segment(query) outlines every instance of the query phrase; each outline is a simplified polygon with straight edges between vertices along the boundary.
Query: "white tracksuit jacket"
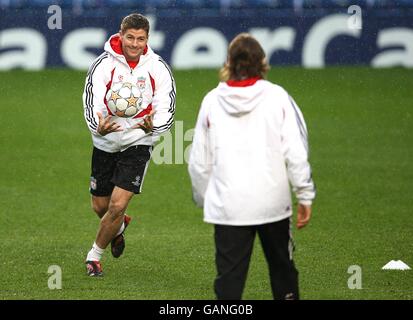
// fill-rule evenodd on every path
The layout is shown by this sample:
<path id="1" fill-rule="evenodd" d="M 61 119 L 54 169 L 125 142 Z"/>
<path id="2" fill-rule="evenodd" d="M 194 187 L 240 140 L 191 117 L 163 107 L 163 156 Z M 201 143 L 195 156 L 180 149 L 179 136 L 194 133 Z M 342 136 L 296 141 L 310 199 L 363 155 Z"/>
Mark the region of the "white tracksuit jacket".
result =
<path id="1" fill-rule="evenodd" d="M 206 95 L 201 106 L 195 130 L 189 162 L 189 171 L 192 182 L 194 201 L 204 209 L 204 222 L 226 225 L 258 225 L 282 220 L 292 215 L 292 206 L 289 180 L 300 203 L 310 205 L 315 197 L 315 188 L 308 159 L 307 129 L 301 111 L 286 91 L 282 88 L 265 80 L 256 80 L 245 86 L 231 86 L 226 83 L 221 83 Z"/>
<path id="2" fill-rule="evenodd" d="M 104 47 L 105 52 L 96 59 L 88 70 L 83 96 L 84 116 L 92 136 L 94 146 L 104 151 L 113 153 L 124 150 L 133 145 L 152 145 L 158 140 L 161 133 L 170 129 L 173 123 L 175 108 L 175 99 L 176 93 L 175 82 L 169 66 L 148 46 L 140 58 L 138 65 L 132 69 L 128 64 L 121 51 L 121 46 L 119 34 L 114 34 L 106 43 Z M 114 116 L 113 120 L 122 126 L 123 131 L 115 132 L 102 136 L 96 132 L 99 120 L 96 112 L 101 112 L 104 117 L 109 114 L 105 102 L 105 97 L 112 84 L 117 82 L 131 82 L 138 85 L 141 89 L 143 101 L 142 106 L 145 110 L 139 114 L 139 118 L 122 118 Z M 152 108 L 156 111 L 153 120 L 154 128 L 152 134 L 146 134 L 142 129 L 130 129 L 137 123 L 142 121 L 142 117 L 149 113 Z"/>

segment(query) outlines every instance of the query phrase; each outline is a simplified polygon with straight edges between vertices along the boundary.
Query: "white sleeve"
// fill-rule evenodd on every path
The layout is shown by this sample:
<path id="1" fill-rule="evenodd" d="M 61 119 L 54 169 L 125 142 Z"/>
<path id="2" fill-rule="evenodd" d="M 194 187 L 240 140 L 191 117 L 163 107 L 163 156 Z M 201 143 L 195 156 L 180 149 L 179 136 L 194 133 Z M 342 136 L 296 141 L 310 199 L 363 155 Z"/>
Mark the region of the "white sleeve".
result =
<path id="1" fill-rule="evenodd" d="M 168 65 L 159 57 L 155 78 L 155 90 L 152 104 L 155 111 L 153 122 L 153 134 L 156 135 L 160 134 L 168 130 L 173 126 L 176 101 L 176 85 L 171 71 Z"/>
<path id="2" fill-rule="evenodd" d="M 308 161 L 309 152 L 307 128 L 301 111 L 293 99 L 287 94 L 286 95 L 283 105 L 283 110 L 282 139 L 282 151 L 286 162 L 289 179 L 299 203 L 306 205 L 311 205 L 316 193 L 315 186 L 312 177 L 311 167 Z"/>
<path id="3" fill-rule="evenodd" d="M 203 207 L 205 195 L 212 169 L 212 158 L 211 147 L 209 143 L 208 132 L 208 127 L 209 127 L 207 111 L 208 107 L 204 99 L 201 106 L 196 125 L 191 149 L 188 164 L 188 169 L 192 184 L 193 200 L 199 207 Z"/>
<path id="4" fill-rule="evenodd" d="M 108 58 L 108 54 L 104 54 L 97 58 L 94 62 L 89 69 L 87 74 L 83 96 L 84 117 L 89 129 L 93 134 L 98 135 L 97 128 L 99 123 L 99 119 L 97 115 L 98 110 L 101 112 L 107 109 L 106 108 L 104 102 L 105 95 L 107 90 L 106 86 L 104 68 L 104 60 Z"/>

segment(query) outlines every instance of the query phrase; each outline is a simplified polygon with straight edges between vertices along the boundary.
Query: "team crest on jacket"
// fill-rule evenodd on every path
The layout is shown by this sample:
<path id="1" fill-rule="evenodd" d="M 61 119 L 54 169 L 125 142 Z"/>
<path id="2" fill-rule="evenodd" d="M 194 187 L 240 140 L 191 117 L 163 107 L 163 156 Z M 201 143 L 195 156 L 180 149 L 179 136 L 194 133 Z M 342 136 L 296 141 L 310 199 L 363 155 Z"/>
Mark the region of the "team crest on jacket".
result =
<path id="1" fill-rule="evenodd" d="M 121 83 L 123 80 L 123 75 L 119 75 L 118 78 Z"/>
<path id="2" fill-rule="evenodd" d="M 138 87 L 140 91 L 144 91 L 146 87 L 146 78 L 144 77 L 138 77 L 137 80 L 137 87 Z"/>

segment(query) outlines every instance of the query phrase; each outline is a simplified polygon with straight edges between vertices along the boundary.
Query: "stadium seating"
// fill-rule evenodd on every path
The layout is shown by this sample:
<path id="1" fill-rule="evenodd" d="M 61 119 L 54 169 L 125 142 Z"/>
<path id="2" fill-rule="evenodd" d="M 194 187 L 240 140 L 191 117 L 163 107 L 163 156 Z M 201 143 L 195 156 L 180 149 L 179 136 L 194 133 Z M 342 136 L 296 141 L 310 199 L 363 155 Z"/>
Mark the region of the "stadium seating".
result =
<path id="1" fill-rule="evenodd" d="M 276 8 L 283 9 L 301 8 L 304 9 L 320 9 L 318 8 L 329 9 L 346 8 L 352 5 L 359 5 L 365 8 L 406 8 L 413 9 L 413 0 L 54 0 L 53 3 L 49 0 L 0 0 L 0 7 L 4 9 L 11 8 L 32 8 L 32 9 L 49 7 L 51 3 L 66 8 L 77 8 L 81 7 L 85 9 L 94 8 L 147 8 L 164 9 L 168 8 L 179 9 L 204 9 L 208 8 L 217 9 L 227 8 L 250 9 L 263 9 L 267 8 L 272 9 Z"/>

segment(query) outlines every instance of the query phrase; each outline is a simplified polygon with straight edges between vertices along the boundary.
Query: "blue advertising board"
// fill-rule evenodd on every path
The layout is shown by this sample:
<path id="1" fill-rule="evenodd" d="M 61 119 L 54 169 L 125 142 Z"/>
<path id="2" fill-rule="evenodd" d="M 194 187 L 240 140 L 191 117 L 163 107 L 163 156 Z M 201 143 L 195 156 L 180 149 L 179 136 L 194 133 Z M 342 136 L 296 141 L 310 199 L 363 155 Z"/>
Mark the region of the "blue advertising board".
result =
<path id="1" fill-rule="evenodd" d="M 176 69 L 201 68 L 216 68 L 222 66 L 225 60 L 228 43 L 239 32 L 249 32 L 260 41 L 272 65 L 295 65 L 311 68 L 320 68 L 333 65 L 361 65 L 377 67 L 391 67 L 396 66 L 413 67 L 413 17 L 408 15 L 385 15 L 370 11 L 352 11 L 342 10 L 319 15 L 269 15 L 256 16 L 246 15 L 205 16 L 201 15 L 161 16 L 148 13 L 151 24 L 149 45 Z M 12 12 L 8 14 L 2 14 L 0 21 L 0 70 L 20 69 L 38 70 L 48 67 L 67 67 L 77 69 L 87 69 L 91 62 L 102 52 L 104 43 L 110 35 L 118 31 L 122 14 L 115 12 L 108 16 L 91 16 L 63 14 L 60 21 L 56 20 L 58 12 L 45 9 L 31 12 Z"/>

